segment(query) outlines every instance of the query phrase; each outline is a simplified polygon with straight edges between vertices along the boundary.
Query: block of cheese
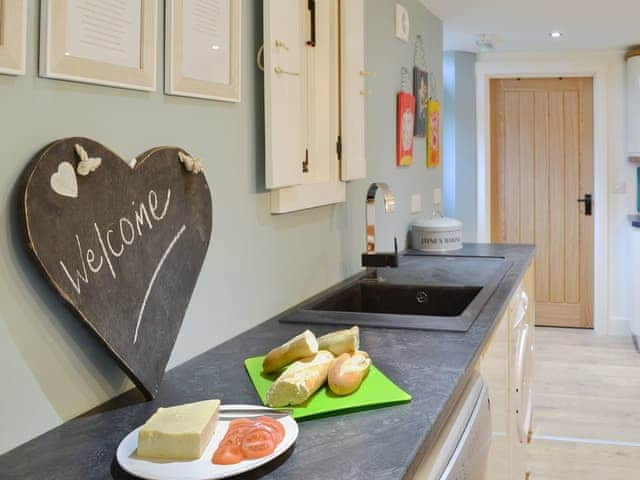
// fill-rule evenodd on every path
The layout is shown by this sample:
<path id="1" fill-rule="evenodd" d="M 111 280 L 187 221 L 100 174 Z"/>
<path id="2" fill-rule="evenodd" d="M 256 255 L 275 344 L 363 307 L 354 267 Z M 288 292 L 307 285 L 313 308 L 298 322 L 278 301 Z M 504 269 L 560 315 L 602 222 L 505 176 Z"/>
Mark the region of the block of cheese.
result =
<path id="1" fill-rule="evenodd" d="M 159 408 L 145 424 L 139 432 L 137 453 L 138 457 L 180 460 L 194 460 L 200 458 L 214 434 L 220 404 L 220 400 L 209 400 L 166 408 Z"/>

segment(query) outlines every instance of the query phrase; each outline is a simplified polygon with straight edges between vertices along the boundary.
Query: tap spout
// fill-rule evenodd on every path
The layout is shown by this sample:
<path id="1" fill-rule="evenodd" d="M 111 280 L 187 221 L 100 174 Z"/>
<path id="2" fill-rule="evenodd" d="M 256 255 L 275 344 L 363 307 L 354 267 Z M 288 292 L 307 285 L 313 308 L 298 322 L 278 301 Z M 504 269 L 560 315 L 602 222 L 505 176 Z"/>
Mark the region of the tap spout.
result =
<path id="1" fill-rule="evenodd" d="M 390 213 L 395 211 L 395 198 L 388 184 L 381 182 L 377 183 L 372 183 L 369 187 L 366 198 L 366 230 L 367 252 L 368 254 L 372 254 L 376 252 L 375 237 L 375 202 L 377 191 L 382 190 L 384 201 L 385 212 Z"/>

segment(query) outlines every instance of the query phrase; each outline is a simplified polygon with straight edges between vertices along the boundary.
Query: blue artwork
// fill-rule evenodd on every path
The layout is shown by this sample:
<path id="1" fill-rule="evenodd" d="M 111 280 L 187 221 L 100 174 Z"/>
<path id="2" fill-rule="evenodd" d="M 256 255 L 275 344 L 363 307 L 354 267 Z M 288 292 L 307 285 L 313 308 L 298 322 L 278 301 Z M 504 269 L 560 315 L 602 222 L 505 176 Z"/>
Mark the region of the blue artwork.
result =
<path id="1" fill-rule="evenodd" d="M 428 85 L 428 73 L 414 66 L 413 72 L 414 72 L 413 86 L 414 96 L 416 100 L 414 128 L 414 136 L 419 137 L 426 137 L 427 102 L 429 98 Z"/>

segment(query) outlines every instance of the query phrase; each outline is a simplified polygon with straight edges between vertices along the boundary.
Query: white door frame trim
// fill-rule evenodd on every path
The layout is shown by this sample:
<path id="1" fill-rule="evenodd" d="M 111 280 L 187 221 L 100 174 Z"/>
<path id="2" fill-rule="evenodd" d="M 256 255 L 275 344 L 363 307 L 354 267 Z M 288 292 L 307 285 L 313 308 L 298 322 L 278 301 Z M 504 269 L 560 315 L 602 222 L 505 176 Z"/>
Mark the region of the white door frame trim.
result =
<path id="1" fill-rule="evenodd" d="M 490 186 L 491 166 L 490 80 L 494 78 L 569 77 L 592 77 L 594 81 L 594 249 L 594 330 L 600 334 L 606 334 L 608 330 L 609 308 L 608 294 L 609 290 L 608 208 L 607 114 L 608 68 L 607 61 L 603 59 L 570 61 L 559 58 L 530 61 L 514 60 L 480 60 L 476 65 L 477 141 L 478 162 L 477 236 L 479 242 L 491 242 L 491 190 Z"/>

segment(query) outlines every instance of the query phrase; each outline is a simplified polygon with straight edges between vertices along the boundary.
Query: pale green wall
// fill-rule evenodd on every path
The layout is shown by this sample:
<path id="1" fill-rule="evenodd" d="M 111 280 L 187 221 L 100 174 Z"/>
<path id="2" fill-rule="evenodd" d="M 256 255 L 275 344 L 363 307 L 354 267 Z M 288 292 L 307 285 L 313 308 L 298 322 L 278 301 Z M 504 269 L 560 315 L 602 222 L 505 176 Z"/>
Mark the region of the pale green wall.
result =
<path id="1" fill-rule="evenodd" d="M 476 136 L 476 78 L 475 74 L 476 54 L 458 51 L 446 51 L 444 55 L 444 107 L 443 112 L 444 170 L 443 174 L 444 184 L 445 214 L 463 221 L 463 240 L 469 242 L 477 239 L 477 159 Z"/>
<path id="2" fill-rule="evenodd" d="M 28 258 L 17 218 L 18 193 L 15 184 L 27 163 L 37 150 L 52 140 L 69 136 L 88 136 L 101 142 L 128 159 L 156 145 L 178 145 L 204 158 L 206 174 L 214 196 L 214 227 L 212 243 L 170 362 L 173 367 L 359 270 L 359 254 L 364 248 L 364 201 L 368 180 L 349 184 L 346 203 L 282 216 L 269 214 L 269 194 L 264 192 L 262 80 L 255 67 L 255 53 L 261 41 L 261 2 L 254 0 L 243 1 L 242 103 L 238 105 L 163 96 L 162 92 L 146 93 L 37 78 L 37 2 L 29 2 L 28 75 L 16 78 L 0 76 L 0 364 L 0 454 L 117 394 L 131 385 L 112 360 L 57 299 Z M 367 145 L 369 178 L 389 182 L 397 196 L 397 213 L 379 218 L 379 236 L 383 247 L 390 248 L 392 235 L 398 235 L 402 247 L 410 220 L 409 203 L 410 193 L 422 193 L 425 211 L 431 211 L 431 189 L 441 185 L 441 170 L 425 170 L 424 140 L 416 141 L 416 161 L 412 167 L 400 170 L 395 167 L 395 94 L 400 84 L 400 66 L 411 66 L 413 43 L 405 44 L 394 38 L 394 0 L 366 0 L 366 65 L 378 75 L 367 83 L 373 94 L 367 100 Z M 412 41 L 418 31 L 427 39 L 428 62 L 441 79 L 441 22 L 422 7 L 418 0 L 404 0 L 412 19 Z M 158 53 L 158 81 L 162 89 L 162 47 Z M 164 44 L 159 30 L 159 46 Z"/>

